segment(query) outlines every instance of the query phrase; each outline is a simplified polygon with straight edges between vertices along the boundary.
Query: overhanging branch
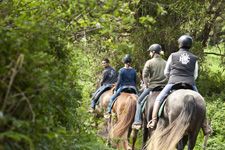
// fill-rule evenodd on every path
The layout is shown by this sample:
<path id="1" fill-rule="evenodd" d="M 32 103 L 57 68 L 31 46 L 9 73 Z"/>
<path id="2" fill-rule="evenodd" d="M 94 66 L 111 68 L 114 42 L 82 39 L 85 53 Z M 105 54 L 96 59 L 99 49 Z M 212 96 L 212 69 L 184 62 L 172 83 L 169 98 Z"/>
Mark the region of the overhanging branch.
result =
<path id="1" fill-rule="evenodd" d="M 225 54 L 221 54 L 210 52 L 204 52 L 204 55 L 213 55 L 225 57 Z"/>

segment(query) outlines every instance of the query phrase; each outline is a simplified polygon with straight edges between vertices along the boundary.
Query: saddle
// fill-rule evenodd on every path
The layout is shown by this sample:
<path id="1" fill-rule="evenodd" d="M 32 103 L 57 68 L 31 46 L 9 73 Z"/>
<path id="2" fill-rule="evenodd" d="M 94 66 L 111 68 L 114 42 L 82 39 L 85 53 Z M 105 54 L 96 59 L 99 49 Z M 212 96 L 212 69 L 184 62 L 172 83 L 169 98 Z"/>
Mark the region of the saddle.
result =
<path id="1" fill-rule="evenodd" d="M 127 88 L 123 88 L 120 93 L 129 93 L 136 94 L 136 89 L 132 87 L 125 87 Z"/>
<path id="2" fill-rule="evenodd" d="M 181 89 L 187 89 L 194 90 L 192 85 L 188 83 L 183 82 L 179 82 L 179 83 L 174 84 L 171 89 L 169 94 L 173 92 L 174 91 Z"/>
<path id="3" fill-rule="evenodd" d="M 148 96 L 152 94 L 152 92 L 162 91 L 162 89 L 166 86 L 157 86 L 153 88 L 151 92 L 150 90 L 150 93 L 144 97 L 144 98 L 141 103 L 142 112 L 144 112 L 145 107 L 148 97 Z"/>
<path id="4" fill-rule="evenodd" d="M 120 92 L 120 94 L 125 93 L 137 94 L 136 93 L 136 89 L 132 87 L 127 87 L 123 88 Z M 114 104 L 118 97 L 116 97 L 113 102 L 112 101 L 111 108 L 112 108 Z"/>
<path id="5" fill-rule="evenodd" d="M 183 82 L 177 82 L 179 83 L 175 83 L 171 88 L 170 91 L 163 99 L 160 107 L 158 113 L 158 117 L 160 117 L 162 115 L 163 109 L 167 100 L 167 97 L 172 93 L 177 90 L 181 89 L 185 89 L 194 90 L 193 86 L 191 84 Z"/>
<path id="6" fill-rule="evenodd" d="M 94 99 L 96 103 L 98 103 L 100 96 L 105 92 L 111 89 L 112 87 L 112 85 L 107 85 L 104 89 L 100 90 L 97 91 L 96 94 L 93 99 Z"/>

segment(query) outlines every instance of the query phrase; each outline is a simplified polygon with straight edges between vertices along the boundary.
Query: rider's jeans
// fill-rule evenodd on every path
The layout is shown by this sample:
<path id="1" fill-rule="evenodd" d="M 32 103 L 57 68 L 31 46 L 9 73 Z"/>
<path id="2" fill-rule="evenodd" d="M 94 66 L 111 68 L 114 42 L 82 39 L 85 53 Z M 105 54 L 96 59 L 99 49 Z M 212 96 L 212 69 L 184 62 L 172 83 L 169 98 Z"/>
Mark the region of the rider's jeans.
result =
<path id="1" fill-rule="evenodd" d="M 157 95 L 156 102 L 162 103 L 161 102 L 162 100 L 166 94 L 168 94 L 171 88 L 174 84 L 167 84 L 163 89 L 158 96 Z M 197 87 L 194 85 L 193 84 L 194 91 L 198 92 Z"/>
<path id="2" fill-rule="evenodd" d="M 93 96 L 92 98 L 92 102 L 91 107 L 94 108 L 95 108 L 96 102 L 97 101 L 93 98 L 97 95 L 96 94 L 103 90 L 108 86 L 110 85 L 113 86 L 110 84 L 104 84 L 97 90 L 96 91 Z"/>
<path id="3" fill-rule="evenodd" d="M 138 95 L 138 93 L 135 87 L 136 86 L 122 86 L 117 90 L 116 95 L 116 96 L 113 94 L 110 99 L 108 111 L 108 113 L 111 113 L 111 108 L 112 110 L 111 106 L 115 98 L 119 96 L 121 93 L 120 92 L 122 89 L 130 87 L 135 89 L 136 91 L 136 95 Z"/>
<path id="4" fill-rule="evenodd" d="M 152 88 L 147 88 L 141 95 L 137 101 L 136 111 L 135 116 L 135 120 L 133 124 L 142 124 L 143 117 L 142 116 L 142 111 L 141 104 L 144 99 L 149 93 L 151 90 L 152 92 Z"/>

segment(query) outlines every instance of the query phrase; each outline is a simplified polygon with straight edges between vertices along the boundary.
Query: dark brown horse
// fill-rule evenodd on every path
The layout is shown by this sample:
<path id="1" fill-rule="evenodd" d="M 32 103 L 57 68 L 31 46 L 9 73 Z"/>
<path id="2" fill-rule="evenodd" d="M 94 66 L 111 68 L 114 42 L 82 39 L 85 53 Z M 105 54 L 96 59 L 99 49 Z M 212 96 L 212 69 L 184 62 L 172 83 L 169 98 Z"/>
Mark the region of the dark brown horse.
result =
<path id="1" fill-rule="evenodd" d="M 206 115 L 206 106 L 203 97 L 198 93 L 192 90 L 185 89 L 181 89 L 174 92 L 167 97 L 167 102 L 166 102 L 162 116 L 159 119 L 156 130 L 154 132 L 151 137 L 150 142 L 147 148 L 149 150 L 174 150 L 175 146 L 179 150 L 183 150 L 188 140 L 188 150 L 193 150 L 195 146 L 197 136 L 201 128 Z"/>
<path id="2" fill-rule="evenodd" d="M 113 106 L 112 111 L 112 116 L 110 117 L 109 124 L 109 129 L 110 133 L 108 139 L 109 144 L 110 142 L 110 140 L 114 140 L 116 144 L 116 147 L 119 148 L 124 148 L 125 150 L 129 150 L 134 149 L 134 144 L 136 140 L 137 136 L 137 132 L 136 130 L 133 134 L 132 141 L 132 148 L 129 144 L 129 138 L 131 134 L 132 129 L 131 127 L 134 120 L 135 113 L 136 109 L 136 102 L 138 98 L 138 96 L 134 94 L 126 93 L 122 93 L 117 99 Z M 115 138 L 116 139 L 118 140 L 115 141 Z"/>
<path id="3" fill-rule="evenodd" d="M 152 132 L 153 131 L 147 128 L 147 124 L 152 118 L 152 112 L 155 100 L 158 95 L 159 95 L 160 91 L 156 91 L 154 92 L 150 92 L 150 93 L 147 99 L 143 114 L 143 138 L 142 149 L 144 149 L 145 148 L 148 137 L 150 137 L 150 136 Z"/>

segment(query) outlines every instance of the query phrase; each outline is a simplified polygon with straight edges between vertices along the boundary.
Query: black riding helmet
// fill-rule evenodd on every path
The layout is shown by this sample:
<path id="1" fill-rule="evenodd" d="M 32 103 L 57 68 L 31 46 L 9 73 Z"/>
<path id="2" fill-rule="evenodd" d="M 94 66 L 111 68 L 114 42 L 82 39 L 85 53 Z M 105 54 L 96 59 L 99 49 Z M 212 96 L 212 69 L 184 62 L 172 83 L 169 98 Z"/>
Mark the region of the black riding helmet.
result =
<path id="1" fill-rule="evenodd" d="M 161 45 L 157 44 L 153 44 L 149 47 L 148 51 L 154 51 L 159 53 L 162 49 Z"/>
<path id="2" fill-rule="evenodd" d="M 130 55 L 128 54 L 126 54 L 126 56 L 122 58 L 122 62 L 125 63 L 131 63 L 132 59 Z"/>
<path id="3" fill-rule="evenodd" d="M 180 42 L 179 48 L 186 48 L 190 49 L 192 45 L 193 41 L 192 37 L 188 35 L 182 35 L 178 40 L 178 45 Z"/>

